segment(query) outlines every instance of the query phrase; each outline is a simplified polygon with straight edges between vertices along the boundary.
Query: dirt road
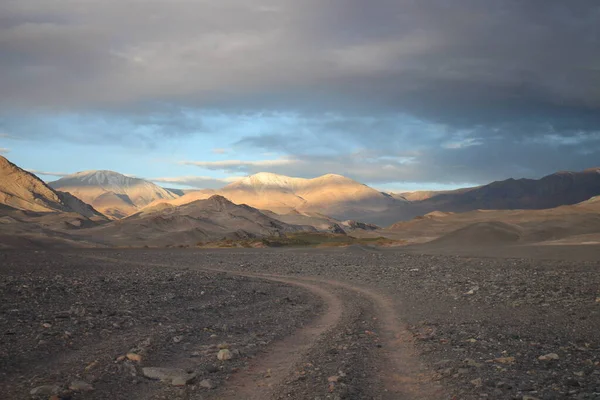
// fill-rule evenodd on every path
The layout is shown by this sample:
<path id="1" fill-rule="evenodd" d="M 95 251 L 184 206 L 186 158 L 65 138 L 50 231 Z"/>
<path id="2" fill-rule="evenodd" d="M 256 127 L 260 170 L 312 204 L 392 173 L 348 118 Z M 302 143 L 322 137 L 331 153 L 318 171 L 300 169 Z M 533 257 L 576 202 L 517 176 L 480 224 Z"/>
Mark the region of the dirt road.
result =
<path id="1" fill-rule="evenodd" d="M 360 248 L 339 250 L 125 250 L 45 252 L 0 252 L 0 392 L 10 399 L 378 399 L 600 399 L 600 354 L 597 332 L 600 327 L 600 270 L 595 262 L 420 255 Z M 167 376 L 156 380 L 156 373 L 167 370 Z"/>

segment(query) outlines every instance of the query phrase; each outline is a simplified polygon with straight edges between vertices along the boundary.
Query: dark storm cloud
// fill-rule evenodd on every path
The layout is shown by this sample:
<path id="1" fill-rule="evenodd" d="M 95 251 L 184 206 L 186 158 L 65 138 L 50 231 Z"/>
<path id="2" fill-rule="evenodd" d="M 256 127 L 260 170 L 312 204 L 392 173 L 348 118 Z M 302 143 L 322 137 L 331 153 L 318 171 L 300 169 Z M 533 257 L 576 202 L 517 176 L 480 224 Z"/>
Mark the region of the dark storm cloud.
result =
<path id="1" fill-rule="evenodd" d="M 598 163 L 597 133 L 600 129 L 600 3 L 596 0 L 370 0 L 311 0 L 215 1 L 87 2 L 50 0 L 6 1 L 0 5 L 0 105 L 6 114 L 35 110 L 114 113 L 130 120 L 127 124 L 158 127 L 152 134 L 163 136 L 203 133 L 195 120 L 190 124 L 173 108 L 161 109 L 161 105 L 216 109 L 226 113 L 286 112 L 298 114 L 298 128 L 285 131 L 267 131 L 238 141 L 237 147 L 251 146 L 303 157 L 352 157 L 358 151 L 369 151 L 368 163 L 387 157 L 412 155 L 412 161 L 382 172 L 417 181 L 458 179 L 477 182 L 515 174 L 540 175 L 556 169 L 580 169 Z M 153 124 L 146 120 L 162 113 L 173 115 Z M 146 141 L 148 129 L 136 135 Z"/>

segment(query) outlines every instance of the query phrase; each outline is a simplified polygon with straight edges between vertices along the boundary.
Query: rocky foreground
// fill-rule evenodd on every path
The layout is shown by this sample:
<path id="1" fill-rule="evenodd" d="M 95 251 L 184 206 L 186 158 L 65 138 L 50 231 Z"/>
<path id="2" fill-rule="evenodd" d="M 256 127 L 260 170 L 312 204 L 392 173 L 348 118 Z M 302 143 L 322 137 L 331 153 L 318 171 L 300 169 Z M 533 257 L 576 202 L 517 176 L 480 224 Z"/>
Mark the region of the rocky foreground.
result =
<path id="1" fill-rule="evenodd" d="M 395 250 L 348 248 L 331 250 L 124 250 L 21 253 L 0 252 L 0 391 L 9 399 L 221 399 L 232 398 L 357 399 L 600 399 L 600 268 L 597 262 L 583 262 L 417 255 Z"/>

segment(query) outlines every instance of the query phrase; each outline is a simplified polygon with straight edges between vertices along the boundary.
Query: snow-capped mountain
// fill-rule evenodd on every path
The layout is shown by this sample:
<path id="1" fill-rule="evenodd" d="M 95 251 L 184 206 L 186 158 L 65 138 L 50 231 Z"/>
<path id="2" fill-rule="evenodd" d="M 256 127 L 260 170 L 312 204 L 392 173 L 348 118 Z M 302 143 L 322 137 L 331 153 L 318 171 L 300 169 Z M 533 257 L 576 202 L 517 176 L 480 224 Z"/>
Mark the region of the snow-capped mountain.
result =
<path id="1" fill-rule="evenodd" d="M 101 170 L 79 172 L 62 178 L 49 184 L 52 188 L 67 192 L 81 199 L 112 218 L 122 218 L 131 214 L 157 200 L 170 200 L 177 199 L 177 195 L 151 182 L 139 178 L 131 177 L 112 171 Z"/>
<path id="2" fill-rule="evenodd" d="M 278 213 L 286 213 L 291 211 L 310 212 L 317 212 L 343 219 L 364 212 L 375 212 L 387 209 L 400 201 L 386 194 L 344 176 L 333 174 L 328 174 L 312 179 L 298 178 L 263 172 L 243 178 L 228 185 L 220 190 L 203 193 L 199 192 L 191 192 L 169 203 L 175 205 L 185 204 L 215 194 L 221 195 L 237 204 L 246 204 L 259 209 L 272 211 Z"/>

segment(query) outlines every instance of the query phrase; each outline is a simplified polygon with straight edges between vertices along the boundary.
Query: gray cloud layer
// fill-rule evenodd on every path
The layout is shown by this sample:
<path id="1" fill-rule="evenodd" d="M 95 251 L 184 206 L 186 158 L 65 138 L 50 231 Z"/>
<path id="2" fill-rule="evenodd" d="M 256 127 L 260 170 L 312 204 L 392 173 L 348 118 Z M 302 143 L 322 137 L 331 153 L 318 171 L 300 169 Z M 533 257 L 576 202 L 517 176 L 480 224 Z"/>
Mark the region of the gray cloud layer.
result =
<path id="1" fill-rule="evenodd" d="M 598 164 L 600 149 L 600 5 L 597 0 L 372 0 L 318 0 L 204 1 L 158 0 L 150 2 L 117 1 L 87 2 L 55 0 L 3 1 L 0 7 L 0 107 L 5 110 L 59 109 L 86 112 L 116 112 L 129 120 L 144 120 L 164 111 L 163 104 L 216 109 L 231 113 L 274 111 L 297 113 L 307 121 L 318 121 L 305 132 L 268 132 L 241 140 L 236 146 L 274 150 L 303 160 L 305 176 L 317 160 L 323 173 L 383 169 L 378 176 L 411 181 L 478 182 L 510 176 L 535 176 L 558 169 L 580 169 Z M 196 126 L 179 128 L 176 110 L 161 118 L 162 136 L 197 131 Z M 397 119 L 406 117 L 420 123 L 398 126 Z M 319 148 L 340 149 L 329 154 L 314 153 Z M 370 151 L 369 157 L 352 155 L 358 149 Z"/>

